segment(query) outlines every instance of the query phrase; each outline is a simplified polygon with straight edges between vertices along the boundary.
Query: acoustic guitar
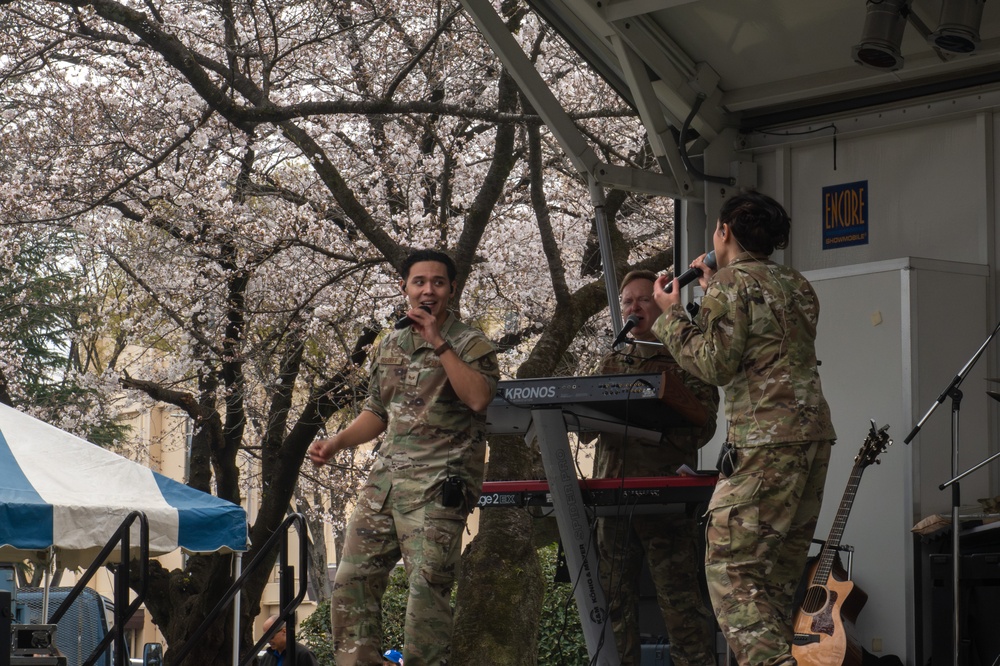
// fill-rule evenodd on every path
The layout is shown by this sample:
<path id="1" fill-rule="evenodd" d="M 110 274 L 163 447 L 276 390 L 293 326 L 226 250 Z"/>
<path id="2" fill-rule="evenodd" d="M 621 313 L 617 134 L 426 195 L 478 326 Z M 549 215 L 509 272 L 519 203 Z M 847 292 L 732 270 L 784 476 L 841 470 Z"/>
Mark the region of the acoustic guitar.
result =
<path id="1" fill-rule="evenodd" d="M 879 464 L 878 457 L 892 442 L 887 433 L 889 425 L 878 429 L 872 420 L 870 431 L 855 461 L 848 484 L 829 535 L 809 573 L 807 591 L 795 618 L 792 654 L 800 666 L 861 666 L 863 653 L 861 645 L 853 635 L 854 623 L 867 599 L 867 594 L 848 579 L 845 571 L 840 567 L 837 556 L 844 530 L 864 469 L 873 463 Z"/>

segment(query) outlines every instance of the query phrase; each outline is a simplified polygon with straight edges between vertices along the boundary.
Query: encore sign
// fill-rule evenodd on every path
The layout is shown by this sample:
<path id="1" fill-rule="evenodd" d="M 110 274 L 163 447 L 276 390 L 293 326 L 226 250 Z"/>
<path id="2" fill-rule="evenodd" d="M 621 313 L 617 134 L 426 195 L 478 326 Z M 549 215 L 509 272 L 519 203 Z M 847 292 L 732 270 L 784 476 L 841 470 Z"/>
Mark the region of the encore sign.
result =
<path id="1" fill-rule="evenodd" d="M 866 180 L 850 183 L 826 187 L 822 189 L 822 210 L 823 226 L 822 241 L 824 250 L 869 243 L 868 209 L 868 184 Z"/>

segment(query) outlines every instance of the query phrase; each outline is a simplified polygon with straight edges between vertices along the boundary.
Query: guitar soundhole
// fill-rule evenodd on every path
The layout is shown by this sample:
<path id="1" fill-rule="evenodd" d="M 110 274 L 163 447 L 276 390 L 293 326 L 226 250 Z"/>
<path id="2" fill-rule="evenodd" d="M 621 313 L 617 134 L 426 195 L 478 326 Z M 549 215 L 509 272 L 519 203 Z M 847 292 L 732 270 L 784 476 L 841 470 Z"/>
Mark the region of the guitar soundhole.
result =
<path id="1" fill-rule="evenodd" d="M 827 603 L 827 592 L 826 588 L 819 586 L 811 586 L 808 590 L 802 605 L 802 610 L 807 613 L 815 613 L 825 607 Z"/>

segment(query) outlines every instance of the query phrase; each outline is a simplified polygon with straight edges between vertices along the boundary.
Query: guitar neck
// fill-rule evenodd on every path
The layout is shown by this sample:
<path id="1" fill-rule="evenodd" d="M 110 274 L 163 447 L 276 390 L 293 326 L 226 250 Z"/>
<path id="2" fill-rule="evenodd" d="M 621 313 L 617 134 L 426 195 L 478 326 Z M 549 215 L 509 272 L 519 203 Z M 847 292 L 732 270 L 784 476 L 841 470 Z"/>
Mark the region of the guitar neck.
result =
<path id="1" fill-rule="evenodd" d="M 861 462 L 856 462 L 852 470 L 850 478 L 827 540 L 821 550 L 816 570 L 812 580 L 813 585 L 826 586 L 846 527 L 847 520 L 853 504 L 864 468 Z"/>
<path id="2" fill-rule="evenodd" d="M 840 547 L 847 520 L 859 486 L 863 470 L 870 464 L 879 462 L 878 456 L 892 443 L 888 436 L 888 424 L 878 429 L 873 419 L 870 432 L 857 456 L 843 497 L 828 538 L 821 551 L 815 572 L 811 581 L 812 585 L 826 586 L 830 576 L 837 551 Z"/>

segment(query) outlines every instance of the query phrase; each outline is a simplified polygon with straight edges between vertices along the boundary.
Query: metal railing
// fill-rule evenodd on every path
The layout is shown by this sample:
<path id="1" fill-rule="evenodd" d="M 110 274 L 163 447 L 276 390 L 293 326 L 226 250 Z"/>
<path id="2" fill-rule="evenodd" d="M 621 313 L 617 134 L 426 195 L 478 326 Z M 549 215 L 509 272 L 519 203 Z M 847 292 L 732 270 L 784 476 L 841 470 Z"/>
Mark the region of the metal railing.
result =
<path id="1" fill-rule="evenodd" d="M 114 666 L 129 666 L 124 631 L 125 623 L 139 608 L 145 599 L 148 584 L 149 536 L 148 520 L 143 512 L 135 511 L 127 516 L 69 593 L 48 620 L 48 624 L 57 624 L 103 564 L 116 546 L 120 545 L 120 561 L 114 568 L 114 624 L 83 663 L 83 666 L 93 666 L 110 644 L 114 640 Z M 129 565 L 131 545 L 131 525 L 139 519 L 140 532 L 139 555 L 139 569 L 140 575 L 135 598 L 132 603 L 128 602 L 132 578 Z"/>
<path id="2" fill-rule="evenodd" d="M 248 577 L 265 564 L 267 554 L 280 542 L 279 561 L 279 618 L 252 648 L 239 662 L 240 666 L 244 666 L 252 660 L 270 637 L 274 635 L 289 618 L 293 621 L 287 623 L 287 645 L 294 647 L 294 611 L 305 597 L 308 566 L 308 554 L 306 524 L 303 514 L 295 513 L 287 516 L 236 580 L 185 643 L 177 652 L 170 654 L 169 663 L 173 666 L 179 666 L 211 626 L 230 605 L 242 589 Z M 299 554 L 300 584 L 298 592 L 293 595 L 296 568 L 288 565 L 288 531 L 293 524 L 297 524 L 299 536 Z M 295 649 L 287 651 L 290 657 L 285 663 L 289 666 L 295 666 Z"/>

